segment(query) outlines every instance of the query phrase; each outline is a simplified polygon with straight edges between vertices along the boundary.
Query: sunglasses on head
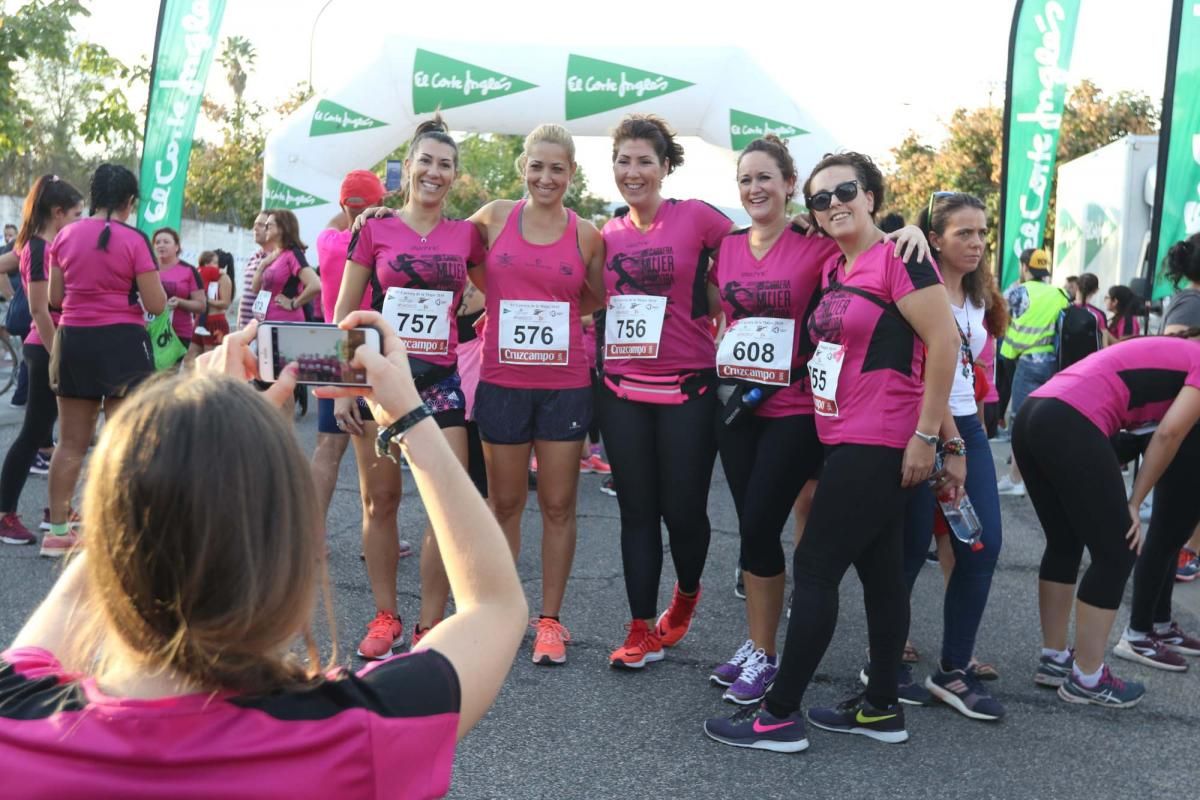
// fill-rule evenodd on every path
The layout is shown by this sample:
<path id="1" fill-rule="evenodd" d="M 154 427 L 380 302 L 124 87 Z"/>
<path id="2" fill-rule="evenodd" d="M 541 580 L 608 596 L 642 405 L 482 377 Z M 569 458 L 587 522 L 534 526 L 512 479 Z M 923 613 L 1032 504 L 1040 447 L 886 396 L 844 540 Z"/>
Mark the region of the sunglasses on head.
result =
<path id="1" fill-rule="evenodd" d="M 927 216 L 928 224 L 932 225 L 933 212 L 936 201 L 942 198 L 949 197 L 957 193 L 950 191 L 936 191 L 931 194 L 928 205 Z"/>
<path id="2" fill-rule="evenodd" d="M 851 180 L 839 184 L 831 191 L 827 190 L 818 192 L 806 198 L 806 204 L 811 211 L 825 211 L 830 207 L 834 196 L 842 203 L 851 202 L 859 193 L 858 180 Z"/>

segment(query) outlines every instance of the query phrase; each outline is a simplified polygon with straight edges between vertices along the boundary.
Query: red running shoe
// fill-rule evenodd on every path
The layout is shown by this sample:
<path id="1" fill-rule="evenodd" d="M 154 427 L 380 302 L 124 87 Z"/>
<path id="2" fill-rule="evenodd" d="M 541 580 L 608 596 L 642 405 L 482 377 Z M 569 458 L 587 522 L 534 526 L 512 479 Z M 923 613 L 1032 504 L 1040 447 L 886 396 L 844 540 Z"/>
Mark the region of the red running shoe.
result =
<path id="1" fill-rule="evenodd" d="M 676 582 L 671 603 L 667 610 L 657 619 L 656 632 L 661 639 L 664 646 L 671 647 L 675 645 L 684 638 L 690 627 L 701 592 L 698 587 L 696 594 L 692 596 L 682 595 Z"/>
<path id="2" fill-rule="evenodd" d="M 663 660 L 664 656 L 662 642 L 656 631 L 650 628 L 643 619 L 634 619 L 627 625 L 628 633 L 623 645 L 615 650 L 610 656 L 610 665 L 615 668 L 630 669 L 641 669 L 651 662 Z"/>
<path id="3" fill-rule="evenodd" d="M 395 647 L 402 645 L 403 626 L 401 620 L 390 612 L 380 610 L 372 621 L 367 625 L 368 633 L 360 643 L 357 650 L 357 655 L 362 658 L 370 660 L 377 660 L 386 658 L 392 655 Z"/>

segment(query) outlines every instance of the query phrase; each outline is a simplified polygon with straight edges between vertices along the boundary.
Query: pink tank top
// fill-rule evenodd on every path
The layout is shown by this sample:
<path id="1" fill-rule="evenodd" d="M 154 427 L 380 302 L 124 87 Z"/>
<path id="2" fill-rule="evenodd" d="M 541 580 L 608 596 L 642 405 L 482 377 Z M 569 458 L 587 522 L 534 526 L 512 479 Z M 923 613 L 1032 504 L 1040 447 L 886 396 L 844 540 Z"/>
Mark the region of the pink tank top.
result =
<path id="1" fill-rule="evenodd" d="M 485 329 L 481 380 L 509 388 L 560 389 L 582 388 L 590 385 L 589 367 L 584 351 L 579 309 L 587 271 L 578 244 L 576 213 L 569 209 L 566 230 L 556 242 L 545 244 L 530 243 L 521 236 L 521 220 L 526 201 L 522 199 L 512 210 L 500 234 L 489 251 L 485 262 L 487 291 L 486 298 L 487 324 Z"/>

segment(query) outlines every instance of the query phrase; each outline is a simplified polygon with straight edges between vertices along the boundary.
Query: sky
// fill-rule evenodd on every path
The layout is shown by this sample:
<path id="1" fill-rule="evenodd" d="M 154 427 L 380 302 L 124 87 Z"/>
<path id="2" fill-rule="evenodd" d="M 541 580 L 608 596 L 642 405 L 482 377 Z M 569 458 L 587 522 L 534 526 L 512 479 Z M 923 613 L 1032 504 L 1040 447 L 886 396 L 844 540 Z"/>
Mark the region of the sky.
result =
<path id="1" fill-rule="evenodd" d="M 911 129 L 933 144 L 944 136 L 944 123 L 957 107 L 1002 106 L 1013 0 L 843 0 L 834 2 L 755 0 L 751 3 L 718 4 L 704 0 L 637 0 L 622 8 L 611 2 L 502 3 L 465 0 L 443 3 L 400 0 L 227 0 L 222 36 L 241 35 L 253 41 L 260 57 L 246 94 L 269 106 L 311 75 L 318 93 L 352 76 L 358 59 L 397 36 L 477 42 L 663 47 L 717 45 L 743 48 L 802 107 L 812 111 L 841 145 L 884 160 Z M 1071 73 L 1072 84 L 1087 77 L 1107 93 L 1131 90 L 1162 98 L 1170 0 L 1083 0 Z M 159 0 L 89 0 L 92 17 L 78 21 L 79 33 L 129 62 L 151 58 Z M 737 206 L 733 154 L 697 140 L 684 139 L 689 164 L 669 178 L 664 191 L 677 197 L 700 197 L 724 206 Z M 608 140 L 588 137 L 578 141 L 578 157 L 594 193 L 618 200 L 611 178 Z M 219 99 L 230 96 L 220 69 L 214 62 L 207 90 Z"/>

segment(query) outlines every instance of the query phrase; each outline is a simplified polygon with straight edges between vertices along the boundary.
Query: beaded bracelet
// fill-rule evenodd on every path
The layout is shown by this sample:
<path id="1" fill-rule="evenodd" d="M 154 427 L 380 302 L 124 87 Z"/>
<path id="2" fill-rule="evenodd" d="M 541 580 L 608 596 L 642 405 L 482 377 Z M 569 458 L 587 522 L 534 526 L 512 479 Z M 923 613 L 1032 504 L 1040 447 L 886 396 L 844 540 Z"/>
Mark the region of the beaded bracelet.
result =
<path id="1" fill-rule="evenodd" d="M 955 437 L 942 442 L 942 452 L 944 456 L 965 456 L 967 451 L 965 441 L 960 437 Z"/>

